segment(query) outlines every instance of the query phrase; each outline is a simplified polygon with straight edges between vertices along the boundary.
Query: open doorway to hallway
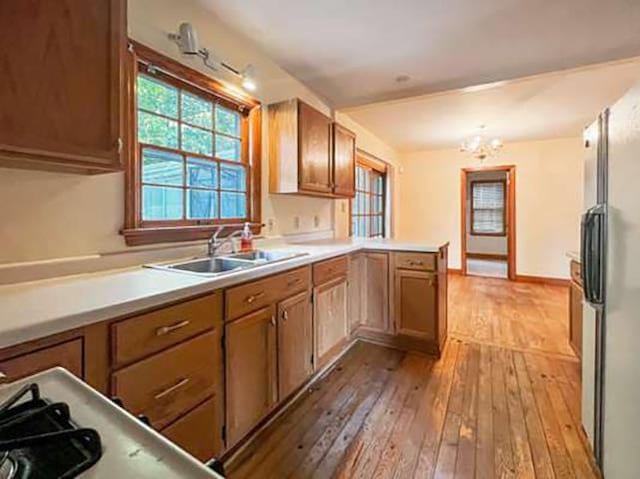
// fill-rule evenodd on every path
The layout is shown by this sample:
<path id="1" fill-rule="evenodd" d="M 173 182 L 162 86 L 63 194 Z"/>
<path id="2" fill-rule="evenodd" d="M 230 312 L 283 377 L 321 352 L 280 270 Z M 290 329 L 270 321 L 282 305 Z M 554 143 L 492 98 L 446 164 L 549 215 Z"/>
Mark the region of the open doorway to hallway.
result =
<path id="1" fill-rule="evenodd" d="M 461 204 L 462 208 L 461 247 L 462 273 L 470 275 L 515 279 L 515 166 L 489 166 L 474 168 L 466 168 L 461 171 Z"/>

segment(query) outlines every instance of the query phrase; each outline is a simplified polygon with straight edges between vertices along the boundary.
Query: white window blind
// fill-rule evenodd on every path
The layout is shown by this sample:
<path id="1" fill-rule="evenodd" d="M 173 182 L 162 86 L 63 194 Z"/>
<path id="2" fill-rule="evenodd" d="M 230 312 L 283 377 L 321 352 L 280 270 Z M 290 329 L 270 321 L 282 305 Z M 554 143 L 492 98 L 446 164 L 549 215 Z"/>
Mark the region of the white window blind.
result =
<path id="1" fill-rule="evenodd" d="M 505 205 L 505 181 L 484 181 L 482 182 L 472 182 L 471 186 L 472 194 L 472 234 L 499 235 L 505 235 L 504 213 Z"/>

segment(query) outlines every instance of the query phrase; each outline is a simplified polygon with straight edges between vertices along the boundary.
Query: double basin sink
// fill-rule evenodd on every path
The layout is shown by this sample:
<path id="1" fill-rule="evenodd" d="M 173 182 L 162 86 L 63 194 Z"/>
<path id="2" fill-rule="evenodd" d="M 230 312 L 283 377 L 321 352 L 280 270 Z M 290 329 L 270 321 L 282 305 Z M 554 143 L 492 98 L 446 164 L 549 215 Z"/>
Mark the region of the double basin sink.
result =
<path id="1" fill-rule="evenodd" d="M 217 276 L 226 274 L 277 262 L 284 261 L 306 255 L 309 253 L 284 252 L 286 251 L 253 250 L 253 251 L 212 257 L 200 258 L 170 264 L 158 265 L 160 264 L 147 265 L 147 267 L 169 271 L 180 272 L 206 276 Z"/>

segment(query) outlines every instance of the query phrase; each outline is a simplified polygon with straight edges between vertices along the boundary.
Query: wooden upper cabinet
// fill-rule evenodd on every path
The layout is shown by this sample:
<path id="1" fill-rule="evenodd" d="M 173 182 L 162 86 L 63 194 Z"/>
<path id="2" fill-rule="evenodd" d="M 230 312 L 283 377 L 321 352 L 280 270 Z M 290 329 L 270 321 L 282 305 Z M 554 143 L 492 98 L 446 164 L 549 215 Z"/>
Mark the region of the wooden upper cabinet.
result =
<path id="1" fill-rule="evenodd" d="M 299 171 L 298 186 L 301 191 L 332 194 L 331 134 L 331 119 L 304 103 L 299 102 L 299 139 Z"/>
<path id="2" fill-rule="evenodd" d="M 327 116 L 297 98 L 269 105 L 269 141 L 270 193 L 299 194 L 328 197 L 350 197 L 354 195 L 355 163 L 355 134 L 335 123 Z"/>
<path id="3" fill-rule="evenodd" d="M 124 92 L 125 86 L 123 65 L 126 48 L 126 0 L 31 0 L 0 2 L 0 41 L 5 47 L 0 55 L 3 69 L 0 80 L 0 166 L 84 173 L 99 173 L 122 169 Z"/>
<path id="4" fill-rule="evenodd" d="M 334 122 L 333 127 L 333 190 L 336 195 L 346 197 L 355 197 L 355 176 L 356 140 L 355 133 Z"/>
<path id="5" fill-rule="evenodd" d="M 285 399 L 307 380 L 313 372 L 313 325 L 310 292 L 303 292 L 278 304 L 278 325 L 277 329 L 278 339 L 278 379 L 279 401 Z"/>

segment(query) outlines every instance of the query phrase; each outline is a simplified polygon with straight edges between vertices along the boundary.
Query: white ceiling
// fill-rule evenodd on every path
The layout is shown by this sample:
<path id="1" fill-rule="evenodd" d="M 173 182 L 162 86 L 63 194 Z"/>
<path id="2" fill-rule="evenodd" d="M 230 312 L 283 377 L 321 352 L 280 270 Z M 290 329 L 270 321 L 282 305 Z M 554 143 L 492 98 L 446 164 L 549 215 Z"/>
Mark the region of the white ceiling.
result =
<path id="1" fill-rule="evenodd" d="M 600 111 L 614 102 L 635 83 L 640 81 L 640 59 L 636 59 L 545 74 L 509 81 L 351 108 L 343 111 L 357 122 L 393 147 L 403 152 L 458 147 L 462 141 L 476 134 L 478 125 L 486 125 L 486 136 L 496 136 L 507 142 L 577 136 L 581 135 L 583 128 L 592 122 Z"/>
<path id="2" fill-rule="evenodd" d="M 635 0 L 330 0 L 199 0 L 224 22 L 259 45 L 266 54 L 336 107 L 351 106 L 515 78 L 640 55 L 640 1 Z M 412 79 L 402 84 L 394 80 L 400 75 L 409 75 Z"/>

